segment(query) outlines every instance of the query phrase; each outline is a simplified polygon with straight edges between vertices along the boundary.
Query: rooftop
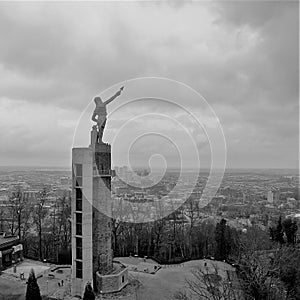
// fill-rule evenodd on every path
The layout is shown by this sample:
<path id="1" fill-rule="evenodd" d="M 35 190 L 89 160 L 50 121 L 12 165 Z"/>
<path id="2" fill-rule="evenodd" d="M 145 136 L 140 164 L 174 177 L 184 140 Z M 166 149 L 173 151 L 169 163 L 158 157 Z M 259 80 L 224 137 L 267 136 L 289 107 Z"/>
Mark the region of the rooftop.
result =
<path id="1" fill-rule="evenodd" d="M 6 245 L 7 244 L 14 242 L 18 242 L 19 240 L 20 239 L 16 236 L 0 236 L 0 247 L 2 247 Z"/>

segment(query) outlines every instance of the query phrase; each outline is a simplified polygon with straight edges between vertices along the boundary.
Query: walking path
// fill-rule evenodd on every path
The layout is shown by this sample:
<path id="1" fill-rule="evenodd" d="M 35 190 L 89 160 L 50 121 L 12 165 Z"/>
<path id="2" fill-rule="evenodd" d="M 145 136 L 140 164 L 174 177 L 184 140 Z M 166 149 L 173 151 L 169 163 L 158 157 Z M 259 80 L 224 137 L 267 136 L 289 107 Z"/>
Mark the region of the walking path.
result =
<path id="1" fill-rule="evenodd" d="M 58 266 L 50 264 L 45 264 L 39 261 L 29 260 L 26 259 L 18 265 L 15 273 L 13 268 L 8 269 L 2 272 L 0 276 L 0 300 L 5 299 L 20 300 L 24 300 L 25 295 L 27 286 L 26 282 L 28 278 L 29 273 L 32 268 L 34 269 L 37 280 L 42 296 L 51 295 L 55 295 L 57 299 L 66 299 L 66 294 L 70 293 L 71 283 L 70 277 L 71 273 L 71 269 L 70 266 Z M 24 280 L 20 280 L 20 273 L 24 273 Z"/>

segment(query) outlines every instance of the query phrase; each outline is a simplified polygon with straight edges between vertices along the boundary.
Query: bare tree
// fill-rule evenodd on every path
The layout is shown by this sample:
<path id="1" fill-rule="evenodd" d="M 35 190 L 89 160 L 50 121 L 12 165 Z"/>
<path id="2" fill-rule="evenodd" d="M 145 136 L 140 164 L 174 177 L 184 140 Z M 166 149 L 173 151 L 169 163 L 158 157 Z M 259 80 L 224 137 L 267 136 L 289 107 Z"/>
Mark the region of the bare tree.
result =
<path id="1" fill-rule="evenodd" d="M 173 297 L 173 299 L 180 300 L 194 299 L 221 300 L 240 300 L 244 298 L 237 279 L 236 277 L 228 276 L 228 272 L 221 271 L 217 265 L 212 263 L 201 267 L 194 268 L 191 272 L 191 278 L 186 278 L 186 288 L 177 292 Z"/>
<path id="2" fill-rule="evenodd" d="M 32 212 L 32 204 L 28 200 L 24 198 L 23 192 L 19 186 L 18 188 L 9 195 L 8 202 L 1 214 L 2 220 L 2 225 L 4 225 L 4 220 L 5 220 L 11 234 L 13 235 L 18 234 L 20 240 L 25 240 L 27 234 L 30 227 L 30 220 Z"/>
<path id="3" fill-rule="evenodd" d="M 47 193 L 46 189 L 43 189 L 38 195 L 38 200 L 36 205 L 35 205 L 33 217 L 34 223 L 36 224 L 37 228 L 38 235 L 39 239 L 39 259 L 41 260 L 43 259 L 42 242 L 42 228 L 44 220 L 47 214 L 45 207 L 46 202 L 48 193 Z"/>
<path id="4" fill-rule="evenodd" d="M 21 216 L 20 211 L 21 211 L 22 199 L 22 192 L 20 188 L 19 187 L 9 195 L 8 202 L 6 206 L 6 210 L 5 217 L 11 235 L 15 235 L 18 232 L 20 238 L 20 236 L 21 221 L 20 220 Z"/>
<path id="5" fill-rule="evenodd" d="M 188 256 L 191 257 L 192 255 L 192 239 L 195 223 L 198 217 L 199 211 L 199 202 L 195 199 L 192 198 L 188 200 L 185 205 L 186 206 L 185 209 L 182 210 L 184 215 L 189 219 L 188 241 L 188 252 L 189 250 Z"/>
<path id="6" fill-rule="evenodd" d="M 259 239 L 254 239 L 245 243 L 240 241 L 240 247 L 238 255 L 234 259 L 236 263 L 237 271 L 241 286 L 244 290 L 246 299 L 268 300 L 285 299 L 285 290 L 279 276 L 280 272 L 280 255 L 276 254 L 277 250 L 269 251 L 260 251 L 259 248 Z"/>

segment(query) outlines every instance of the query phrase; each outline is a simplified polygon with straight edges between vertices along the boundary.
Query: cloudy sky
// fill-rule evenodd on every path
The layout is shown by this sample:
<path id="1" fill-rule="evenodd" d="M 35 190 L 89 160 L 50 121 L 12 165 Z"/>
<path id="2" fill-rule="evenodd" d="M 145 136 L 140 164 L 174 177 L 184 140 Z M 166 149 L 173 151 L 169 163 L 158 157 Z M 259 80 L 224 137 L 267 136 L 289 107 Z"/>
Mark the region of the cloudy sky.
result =
<path id="1" fill-rule="evenodd" d="M 244 2 L 223 2 L 174 3 L 170 2 L 34 3 L 0 3 L 0 165 L 32 165 L 69 166 L 71 160 L 70 155 L 75 136 L 79 144 L 83 133 L 88 138 L 92 122 L 81 117 L 93 111 L 92 98 L 108 89 L 103 95 L 107 97 L 116 91 L 119 83 L 125 83 L 124 94 L 116 100 L 118 108 L 125 100 L 135 99 L 135 92 L 139 90 L 138 97 L 146 97 L 140 102 L 135 100 L 113 115 L 111 106 L 108 110 L 111 114 L 104 139 L 111 142 L 126 120 L 148 113 L 152 113 L 125 131 L 132 132 L 137 127 L 144 132 L 163 129 L 165 138 L 152 136 L 134 144 L 132 156 L 140 161 L 162 149 L 162 155 L 171 157 L 171 164 L 177 159 L 181 144 L 187 145 L 176 122 L 181 120 L 191 133 L 191 137 L 205 160 L 209 147 L 204 133 L 195 129 L 175 106 L 156 99 L 168 95 L 168 100 L 177 97 L 177 103 L 193 113 L 199 113 L 204 126 L 215 126 L 207 110 L 215 111 L 217 121 L 222 125 L 227 147 L 227 168 L 296 168 L 298 164 L 299 81 L 298 72 L 298 26 L 299 16 L 298 3 L 290 1 Z M 167 78 L 187 85 L 202 95 L 207 101 L 206 107 L 189 92 L 163 84 L 159 88 L 150 82 L 143 94 L 144 85 L 129 80 L 141 77 L 160 77 Z M 114 163 L 119 165 L 118 152 L 125 138 L 135 138 L 121 134 L 114 146 Z M 178 132 L 174 146 L 165 144 L 174 132 Z M 166 120 L 161 114 L 167 113 L 173 120 Z M 87 142 L 82 139 L 82 146 L 87 146 Z M 85 129 L 79 134 L 78 126 Z M 153 86 L 152 95 L 149 86 Z"/>

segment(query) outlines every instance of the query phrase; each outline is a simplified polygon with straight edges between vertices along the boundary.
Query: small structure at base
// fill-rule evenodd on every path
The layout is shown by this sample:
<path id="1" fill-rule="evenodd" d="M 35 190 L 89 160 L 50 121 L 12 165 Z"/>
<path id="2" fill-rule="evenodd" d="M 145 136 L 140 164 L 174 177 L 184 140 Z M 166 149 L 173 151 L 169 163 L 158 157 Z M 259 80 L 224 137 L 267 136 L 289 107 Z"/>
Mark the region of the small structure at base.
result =
<path id="1" fill-rule="evenodd" d="M 126 267 L 119 263 L 113 263 L 114 269 L 114 271 L 109 274 L 106 275 L 102 275 L 98 272 L 96 272 L 96 282 L 97 290 L 102 292 L 100 293 L 108 293 L 117 292 L 124 288 L 128 283 L 128 271 Z"/>
<path id="2" fill-rule="evenodd" d="M 19 239 L 17 236 L 7 235 L 4 233 L 0 233 L 0 271 L 4 269 L 12 266 L 12 264 L 16 263 L 23 260 L 23 245 L 19 243 Z"/>

